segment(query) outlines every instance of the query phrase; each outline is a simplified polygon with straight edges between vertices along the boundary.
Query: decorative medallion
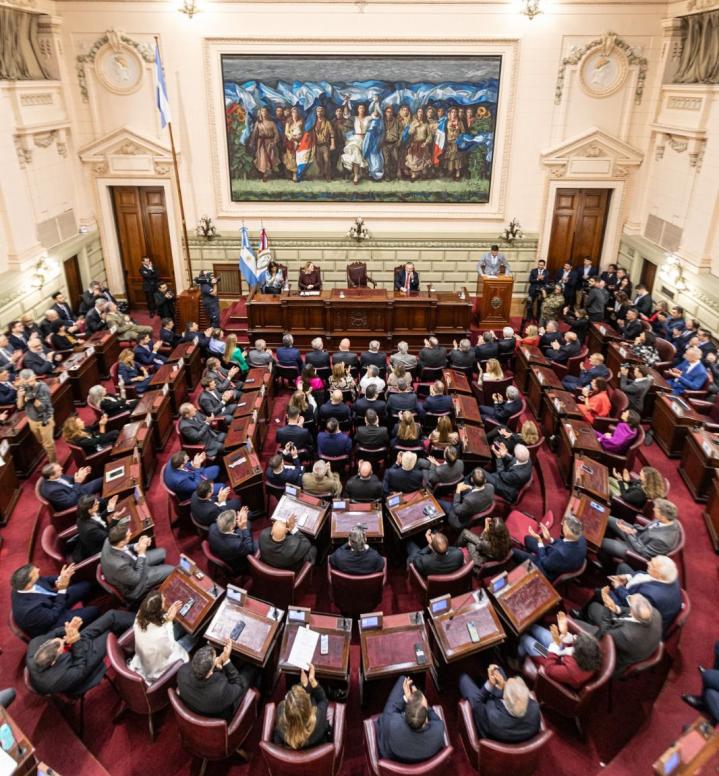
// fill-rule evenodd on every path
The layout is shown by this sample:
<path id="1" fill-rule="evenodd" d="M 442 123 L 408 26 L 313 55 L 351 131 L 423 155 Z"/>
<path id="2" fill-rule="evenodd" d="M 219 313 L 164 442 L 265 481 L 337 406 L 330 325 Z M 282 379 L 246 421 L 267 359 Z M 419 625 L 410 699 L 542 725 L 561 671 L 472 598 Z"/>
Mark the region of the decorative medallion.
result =
<path id="1" fill-rule="evenodd" d="M 496 296 L 494 296 L 490 301 L 491 308 L 498 309 L 502 306 L 502 301 L 500 297 Z"/>
<path id="2" fill-rule="evenodd" d="M 94 63 L 96 75 L 105 88 L 116 94 L 125 95 L 135 92 L 141 84 L 143 73 L 143 64 L 140 56 L 135 49 L 121 44 L 116 47 L 109 43 L 98 51 Z"/>
<path id="3" fill-rule="evenodd" d="M 609 33 L 602 38 L 600 43 L 587 51 L 580 64 L 580 82 L 585 92 L 594 97 L 600 98 L 609 96 L 619 90 L 624 83 L 628 74 L 629 62 L 625 53 L 617 45 L 617 36 L 613 33 Z"/>

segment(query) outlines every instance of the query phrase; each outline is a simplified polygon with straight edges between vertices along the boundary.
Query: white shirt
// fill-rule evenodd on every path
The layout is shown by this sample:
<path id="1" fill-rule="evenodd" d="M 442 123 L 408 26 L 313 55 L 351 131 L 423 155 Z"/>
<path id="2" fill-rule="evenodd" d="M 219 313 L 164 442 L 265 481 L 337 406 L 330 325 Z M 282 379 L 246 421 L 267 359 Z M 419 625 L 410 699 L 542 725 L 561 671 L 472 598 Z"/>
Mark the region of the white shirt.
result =
<path id="1" fill-rule="evenodd" d="M 147 629 L 143 631 L 135 620 L 133 628 L 135 643 L 135 654 L 129 663 L 129 667 L 141 675 L 148 685 L 157 679 L 174 663 L 178 660 L 189 662 L 189 654 L 174 638 L 173 624 L 169 621 L 160 626 L 148 623 Z"/>

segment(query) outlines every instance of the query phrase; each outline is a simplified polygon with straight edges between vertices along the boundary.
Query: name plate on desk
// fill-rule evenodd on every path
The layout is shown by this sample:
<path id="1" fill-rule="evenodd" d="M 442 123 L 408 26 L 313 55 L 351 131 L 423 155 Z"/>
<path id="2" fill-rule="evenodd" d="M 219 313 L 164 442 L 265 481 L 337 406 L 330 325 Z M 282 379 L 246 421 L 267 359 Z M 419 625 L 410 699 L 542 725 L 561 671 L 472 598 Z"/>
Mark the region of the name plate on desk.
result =
<path id="1" fill-rule="evenodd" d="M 94 346 L 90 345 L 85 350 L 86 355 L 89 357 L 95 354 L 95 350 Z"/>
<path id="2" fill-rule="evenodd" d="M 574 431 L 571 425 L 567 424 L 565 427 L 566 432 L 572 446 L 576 445 L 576 436 Z"/>
<path id="3" fill-rule="evenodd" d="M 3 440 L 0 444 L 0 456 L 6 456 L 9 450 L 9 443 L 7 440 Z"/>
<path id="4" fill-rule="evenodd" d="M 182 368 L 184 365 L 185 364 L 184 359 L 183 357 L 179 357 L 181 358 L 176 362 L 176 366 L 178 370 Z"/>
<path id="5" fill-rule="evenodd" d="M 69 373 L 66 371 L 61 371 L 58 375 L 58 382 L 61 384 L 65 383 L 69 378 Z"/>
<path id="6" fill-rule="evenodd" d="M 627 356 L 627 352 L 625 348 L 624 347 L 620 347 L 619 349 L 619 353 L 622 358 L 624 358 Z"/>
<path id="7" fill-rule="evenodd" d="M 606 327 L 602 326 L 599 326 L 598 328 L 600 332 L 603 336 L 606 335 L 607 331 Z"/>
<path id="8" fill-rule="evenodd" d="M 543 384 L 545 380 L 544 375 L 542 372 L 537 372 L 536 374 L 538 382 L 541 384 Z"/>
<path id="9" fill-rule="evenodd" d="M 165 383 L 164 382 L 162 389 L 161 389 L 163 397 L 164 396 L 166 396 L 169 392 L 169 384 Z"/>
<path id="10" fill-rule="evenodd" d="M 148 429 L 151 427 L 152 423 L 152 417 L 151 413 L 148 412 L 145 417 L 145 424 Z"/>
<path id="11" fill-rule="evenodd" d="M 706 441 L 702 443 L 702 448 L 704 452 L 708 457 L 712 457 L 713 451 L 712 445 L 708 442 Z M 0 445 L 0 453 L 2 453 L 2 450 Z"/>

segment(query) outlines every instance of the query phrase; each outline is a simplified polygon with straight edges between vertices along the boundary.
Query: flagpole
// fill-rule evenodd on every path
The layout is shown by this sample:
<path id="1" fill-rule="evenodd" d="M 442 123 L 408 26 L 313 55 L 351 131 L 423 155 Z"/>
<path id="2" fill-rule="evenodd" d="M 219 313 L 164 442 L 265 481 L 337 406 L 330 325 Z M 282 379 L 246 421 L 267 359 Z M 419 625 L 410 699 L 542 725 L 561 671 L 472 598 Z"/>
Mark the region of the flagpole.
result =
<path id="1" fill-rule="evenodd" d="M 168 121 L 167 125 L 169 132 L 170 143 L 179 205 L 184 243 L 184 254 L 188 279 L 188 288 L 191 288 L 193 284 L 193 277 L 189 247 L 189 243 L 186 220 L 184 205 L 180 182 L 179 170 L 172 126 L 172 122 Z M 162 62 L 158 36 L 154 36 L 157 49 L 160 54 L 160 62 Z"/>

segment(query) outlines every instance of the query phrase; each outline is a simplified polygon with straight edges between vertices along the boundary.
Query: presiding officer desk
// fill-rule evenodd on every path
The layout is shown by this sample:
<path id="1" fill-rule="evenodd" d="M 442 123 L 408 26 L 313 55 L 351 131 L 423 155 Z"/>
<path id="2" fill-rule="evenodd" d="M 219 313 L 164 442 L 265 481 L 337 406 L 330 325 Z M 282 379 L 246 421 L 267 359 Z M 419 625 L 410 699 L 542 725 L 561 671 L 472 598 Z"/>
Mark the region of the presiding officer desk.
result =
<path id="1" fill-rule="evenodd" d="M 322 336 L 335 347 L 343 336 L 351 336 L 353 347 L 364 348 L 371 339 L 379 339 L 385 348 L 401 340 L 407 341 L 411 347 L 420 347 L 427 336 L 434 335 L 444 342 L 468 336 L 472 312 L 469 296 L 464 289 L 460 292 L 423 292 L 405 294 L 384 289 L 358 288 L 325 290 L 309 295 L 301 295 L 296 291 L 284 292 L 278 295 L 250 292 L 247 307 L 250 342 L 259 337 L 265 339 L 269 347 L 279 345 L 285 332 L 292 332 L 296 347 L 307 348 L 314 337 Z"/>

